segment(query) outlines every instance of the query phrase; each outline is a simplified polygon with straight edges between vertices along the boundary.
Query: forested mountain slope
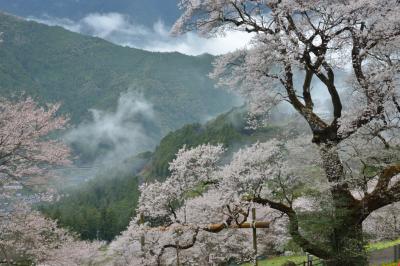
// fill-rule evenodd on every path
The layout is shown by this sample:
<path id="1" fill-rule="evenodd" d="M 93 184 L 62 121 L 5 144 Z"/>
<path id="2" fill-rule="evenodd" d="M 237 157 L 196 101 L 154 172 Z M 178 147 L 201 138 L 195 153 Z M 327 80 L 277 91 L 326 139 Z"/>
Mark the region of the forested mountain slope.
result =
<path id="1" fill-rule="evenodd" d="M 160 136 L 185 124 L 199 121 L 227 110 L 231 107 L 233 98 L 224 91 L 214 88 L 214 84 L 207 76 L 211 69 L 212 57 L 207 55 L 196 57 L 187 56 L 177 53 L 154 53 L 115 45 L 101 39 L 85 36 L 67 31 L 59 27 L 52 27 L 30 21 L 26 21 L 0 12 L 0 30 L 3 41 L 0 46 L 0 91 L 2 96 L 18 95 L 22 92 L 36 97 L 42 102 L 62 102 L 61 111 L 70 115 L 74 124 L 89 118 L 89 109 L 113 110 L 121 93 L 130 89 L 141 95 L 154 106 L 155 116 L 160 127 Z"/>

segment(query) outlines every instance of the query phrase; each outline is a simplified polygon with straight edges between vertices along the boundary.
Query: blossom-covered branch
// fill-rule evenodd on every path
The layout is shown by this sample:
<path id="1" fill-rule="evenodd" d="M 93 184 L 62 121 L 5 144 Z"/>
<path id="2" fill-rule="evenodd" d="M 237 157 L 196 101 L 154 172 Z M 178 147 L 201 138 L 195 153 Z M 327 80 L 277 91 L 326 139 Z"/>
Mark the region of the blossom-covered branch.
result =
<path id="1" fill-rule="evenodd" d="M 67 121 L 66 117 L 56 116 L 60 105 L 48 105 L 45 107 L 40 107 L 30 98 L 17 102 L 12 102 L 5 99 L 0 99 L 0 183 L 4 183 L 10 180 L 17 180 L 21 182 L 27 182 L 34 177 L 45 177 L 50 167 L 55 166 L 66 165 L 70 163 L 69 157 L 70 151 L 68 147 L 60 141 L 51 138 L 50 134 L 65 128 Z"/>

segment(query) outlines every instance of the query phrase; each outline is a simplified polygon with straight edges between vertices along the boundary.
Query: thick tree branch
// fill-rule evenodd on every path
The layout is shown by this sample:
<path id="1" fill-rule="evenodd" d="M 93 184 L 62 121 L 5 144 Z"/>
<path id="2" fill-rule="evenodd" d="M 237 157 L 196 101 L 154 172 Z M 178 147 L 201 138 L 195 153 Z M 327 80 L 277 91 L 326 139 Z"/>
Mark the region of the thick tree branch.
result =
<path id="1" fill-rule="evenodd" d="M 331 126 L 335 127 L 338 119 L 341 117 L 342 105 L 340 97 L 335 85 L 335 75 L 333 70 L 331 66 L 326 62 L 325 57 L 327 51 L 327 47 L 329 38 L 323 35 L 321 46 L 317 47 L 314 46 L 310 40 L 306 43 L 309 48 L 304 51 L 302 59 L 305 65 L 307 70 L 310 69 L 327 88 L 330 95 L 333 107 L 333 111 L 334 119 Z M 317 59 L 315 63 L 312 63 L 311 58 L 311 53 L 317 54 Z M 321 66 L 326 70 L 327 74 L 326 75 L 320 71 Z M 308 78 L 307 75 L 312 75 L 306 72 L 305 82 Z"/>
<path id="2" fill-rule="evenodd" d="M 354 72 L 355 75 L 358 82 L 363 89 L 366 96 L 369 102 L 373 101 L 372 96 L 369 90 L 369 86 L 367 80 L 365 76 L 362 68 L 363 56 L 361 55 L 361 51 L 364 45 L 363 45 L 361 40 L 357 37 L 357 33 L 352 30 L 351 29 L 352 37 L 352 43 L 353 41 L 351 54 L 352 58 L 352 65 Z"/>
<path id="3" fill-rule="evenodd" d="M 313 254 L 323 259 L 327 259 L 331 257 L 330 252 L 323 248 L 307 240 L 300 232 L 297 215 L 295 211 L 290 207 L 282 203 L 273 201 L 264 198 L 258 197 L 250 199 L 254 202 L 263 205 L 268 206 L 274 209 L 286 214 L 289 219 L 289 232 L 295 242 L 305 251 Z"/>
<path id="4" fill-rule="evenodd" d="M 393 95 L 392 98 L 392 100 L 399 114 L 400 114 L 400 106 L 399 102 L 397 102 L 396 96 Z"/>
<path id="5" fill-rule="evenodd" d="M 332 104 L 334 109 L 334 123 L 341 117 L 342 107 L 342 105 L 340 97 L 335 85 L 335 76 L 333 70 L 325 60 L 322 64 L 328 75 L 328 79 L 324 79 L 326 78 L 321 75 L 321 72 L 317 72 L 317 75 L 320 79 L 326 86 L 331 97 Z"/>
<path id="6" fill-rule="evenodd" d="M 400 174 L 400 163 L 388 166 L 384 169 L 379 176 L 377 184 L 374 189 L 370 194 L 366 194 L 364 198 L 361 203 L 364 208 L 364 215 L 363 219 L 367 218 L 369 214 L 378 209 L 395 202 L 400 200 L 400 181 L 397 181 L 390 189 L 389 186 L 391 181 L 395 176 Z"/>
<path id="7" fill-rule="evenodd" d="M 321 131 L 325 129 L 327 125 L 322 119 L 304 105 L 297 97 L 293 82 L 293 75 L 292 68 L 290 64 L 285 64 L 285 80 L 282 82 L 285 88 L 288 95 L 289 100 L 292 105 L 306 120 L 310 126 L 313 132 L 317 131 Z"/>
<path id="8" fill-rule="evenodd" d="M 305 103 L 306 108 L 313 110 L 313 106 L 314 106 L 311 94 L 311 84 L 313 76 L 313 72 L 311 69 L 307 68 L 306 69 L 306 73 L 303 85 L 303 95 Z"/>
<path id="9" fill-rule="evenodd" d="M 160 252 L 157 257 L 157 264 L 160 266 L 161 264 L 161 259 L 166 249 L 171 248 L 182 250 L 184 250 L 189 249 L 193 247 L 197 241 L 197 237 L 199 233 L 200 229 L 201 228 L 195 228 L 194 233 L 190 242 L 184 245 L 176 244 L 169 244 L 165 245 L 161 248 Z"/>

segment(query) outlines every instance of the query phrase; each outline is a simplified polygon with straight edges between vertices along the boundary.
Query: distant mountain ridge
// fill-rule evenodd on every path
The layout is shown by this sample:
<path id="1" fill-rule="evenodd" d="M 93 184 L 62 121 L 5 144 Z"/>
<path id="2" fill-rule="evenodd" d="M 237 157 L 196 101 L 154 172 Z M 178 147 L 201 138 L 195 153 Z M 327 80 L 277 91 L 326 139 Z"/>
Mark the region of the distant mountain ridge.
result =
<path id="1" fill-rule="evenodd" d="M 213 57 L 208 55 L 195 57 L 174 53 L 156 53 L 118 46 L 103 40 L 70 32 L 59 27 L 52 27 L 19 18 L 0 12 L 0 32 L 3 32 L 3 41 L 0 45 L 0 91 L 3 96 L 15 95 L 24 92 L 37 98 L 43 102 L 62 102 L 62 112 L 70 114 L 73 123 L 77 124 L 90 117 L 89 109 L 113 110 L 121 93 L 129 89 L 137 92 L 153 104 L 160 128 L 160 136 L 185 124 L 205 120 L 205 118 L 214 116 L 231 108 L 234 97 L 223 90 L 215 89 L 214 84 L 207 76 L 211 70 Z"/>

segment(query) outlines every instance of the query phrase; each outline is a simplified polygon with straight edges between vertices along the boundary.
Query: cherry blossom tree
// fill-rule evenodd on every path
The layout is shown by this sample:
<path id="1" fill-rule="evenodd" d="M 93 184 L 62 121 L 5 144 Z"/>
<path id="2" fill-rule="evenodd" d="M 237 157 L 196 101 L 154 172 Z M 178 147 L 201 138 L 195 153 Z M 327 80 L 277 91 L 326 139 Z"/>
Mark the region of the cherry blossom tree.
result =
<path id="1" fill-rule="evenodd" d="M 51 138 L 50 135 L 54 132 L 65 128 L 67 121 L 66 117 L 57 116 L 57 112 L 59 108 L 58 104 L 41 107 L 31 98 L 27 98 L 18 102 L 14 102 L 4 99 L 0 99 L 0 184 L 4 185 L 11 181 L 17 181 L 23 184 L 31 184 L 35 181 L 44 179 L 51 168 L 58 165 L 66 165 L 70 163 L 69 157 L 71 152 L 68 147 L 60 141 Z"/>
<path id="2" fill-rule="evenodd" d="M 64 229 L 58 228 L 56 222 L 46 218 L 38 212 L 31 209 L 25 204 L 19 203 L 10 210 L 1 212 L 0 227 L 0 261 L 9 265 L 31 264 L 42 265 L 83 265 L 88 264 L 100 255 L 99 248 L 104 244 L 100 242 L 95 242 L 91 243 L 77 240 L 78 237 Z"/>
<path id="3" fill-rule="evenodd" d="M 281 162 L 281 147 L 277 141 L 272 141 L 267 143 L 259 143 L 237 152 L 233 157 L 230 163 L 223 165 L 221 161 L 224 156 L 224 150 L 221 146 L 201 145 L 191 149 L 183 148 L 178 152 L 175 160 L 170 163 L 171 176 L 163 182 L 156 182 L 142 186 L 137 212 L 143 215 L 143 220 L 140 215 L 133 219 L 127 230 L 111 244 L 111 251 L 114 256 L 120 258 L 117 265 L 169 265 L 176 262 L 179 258 L 179 264 L 206 264 L 210 262 L 221 263 L 233 260 L 240 262 L 250 260 L 254 254 L 251 244 L 251 230 L 243 230 L 239 228 L 251 228 L 252 222 L 249 216 L 250 208 L 257 206 L 259 220 L 268 222 L 254 224 L 266 224 L 270 226 L 259 233 L 259 246 L 260 250 L 270 248 L 281 249 L 289 239 L 286 228 L 287 220 L 278 212 L 266 206 L 258 205 L 249 201 L 250 197 L 265 191 L 264 187 L 270 181 L 272 186 L 276 185 L 271 177 L 282 169 Z M 294 181 L 291 186 L 296 190 Z"/>
<path id="4" fill-rule="evenodd" d="M 41 107 L 30 97 L 16 102 L 0 98 L 0 184 L 2 188 L 0 192 L 0 199 L 3 203 L 0 210 L 0 261 L 9 265 L 25 264 L 46 265 L 88 265 L 99 256 L 99 248 L 104 244 L 99 242 L 90 243 L 78 240 L 77 236 L 63 229 L 57 227 L 57 222 L 46 218 L 38 212 L 30 209 L 31 200 L 13 198 L 13 189 L 21 189 L 21 185 L 29 186 L 43 184 L 51 174 L 52 167 L 70 165 L 70 149 L 59 140 L 54 137 L 59 130 L 65 129 L 67 120 L 64 116 L 57 116 L 59 104 L 51 104 Z M 34 194 L 35 199 L 41 201 L 52 200 L 53 193 L 45 193 Z"/>
<path id="5" fill-rule="evenodd" d="M 251 229 L 238 229 L 238 225 L 234 222 L 226 224 L 220 222 L 227 218 L 225 212 L 218 213 L 209 206 L 215 206 L 220 204 L 219 197 L 211 192 L 186 202 L 186 211 L 187 219 L 186 223 L 179 222 L 153 225 L 148 222 L 142 226 L 138 218 L 134 219 L 125 232 L 109 245 L 110 257 L 114 258 L 115 265 L 172 265 L 176 264 L 183 265 L 207 265 L 211 263 L 221 264 L 230 261 L 242 262 L 250 260 L 254 254 L 251 244 Z M 265 229 L 258 234 L 260 250 L 268 250 L 280 248 L 288 241 L 286 229 L 281 223 L 276 223 L 277 228 Z M 265 214 L 259 210 L 259 220 L 271 220 L 271 213 Z M 184 210 L 180 209 L 177 216 L 182 218 Z M 145 220 L 153 218 L 147 216 Z M 223 209 L 219 205 L 218 210 Z M 280 218 L 275 212 L 276 218 Z"/>
<path id="6" fill-rule="evenodd" d="M 208 36 L 232 30 L 246 31 L 254 36 L 250 47 L 220 57 L 216 62 L 212 77 L 218 80 L 220 85 L 231 88 L 247 98 L 252 123 L 267 117 L 273 108 L 284 103 L 298 113 L 309 126 L 312 136 L 309 145 L 314 147 L 313 155 L 318 155 L 323 169 L 320 178 L 325 185 L 331 211 L 326 212 L 328 237 L 323 243 L 305 236 L 298 222 L 298 214 L 288 200 L 273 201 L 254 192 L 249 196 L 253 201 L 284 213 L 289 219 L 289 231 L 296 243 L 306 251 L 326 260 L 329 265 L 366 265 L 366 260 L 362 230 L 362 223 L 373 212 L 385 206 L 400 200 L 400 183 L 396 178 L 400 174 L 399 155 L 400 92 L 399 82 L 400 4 L 395 0 L 315 1 L 293 0 L 180 0 L 180 6 L 184 13 L 174 26 L 174 32 L 179 33 L 194 30 Z M 317 95 L 325 94 L 330 104 L 317 102 Z M 241 185 L 252 188 L 254 180 L 249 179 Z"/>

